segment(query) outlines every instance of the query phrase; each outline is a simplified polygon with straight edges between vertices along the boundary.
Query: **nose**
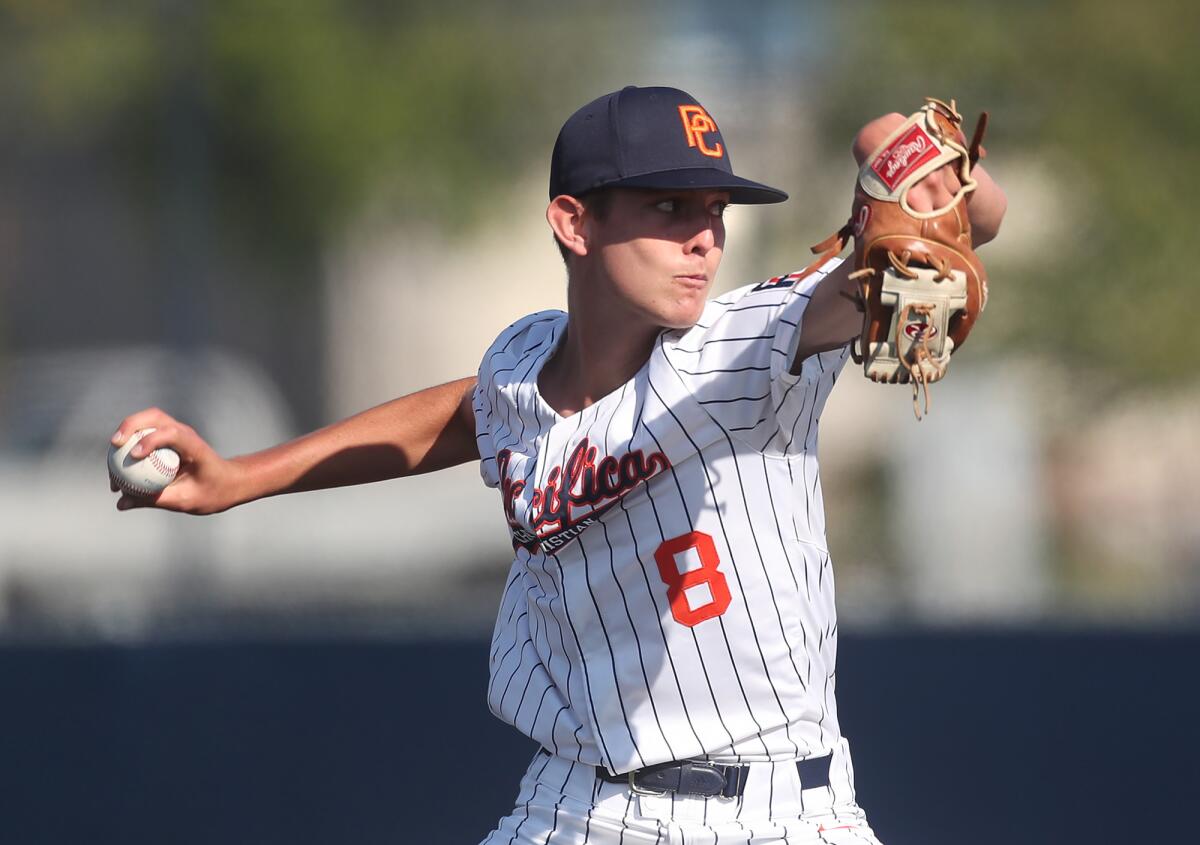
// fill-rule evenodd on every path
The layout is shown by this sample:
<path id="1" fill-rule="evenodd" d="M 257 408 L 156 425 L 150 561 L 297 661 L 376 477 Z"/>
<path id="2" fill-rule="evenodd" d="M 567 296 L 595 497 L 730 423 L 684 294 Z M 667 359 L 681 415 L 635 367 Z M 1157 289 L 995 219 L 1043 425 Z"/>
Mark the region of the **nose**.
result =
<path id="1" fill-rule="evenodd" d="M 715 218 L 706 214 L 704 219 L 695 232 L 685 242 L 683 246 L 685 253 L 703 255 L 717 245 L 718 235 L 714 228 L 721 225 L 719 218 Z"/>

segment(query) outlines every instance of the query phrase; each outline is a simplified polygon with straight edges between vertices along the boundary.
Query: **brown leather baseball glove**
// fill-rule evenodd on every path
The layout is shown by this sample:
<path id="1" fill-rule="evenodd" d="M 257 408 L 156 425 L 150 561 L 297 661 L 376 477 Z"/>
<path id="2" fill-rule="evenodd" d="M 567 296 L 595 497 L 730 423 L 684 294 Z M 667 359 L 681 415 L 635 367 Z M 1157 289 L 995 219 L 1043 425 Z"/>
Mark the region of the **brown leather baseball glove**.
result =
<path id="1" fill-rule="evenodd" d="M 983 153 L 981 144 L 988 116 L 981 113 L 971 144 L 966 146 L 961 117 L 954 104 L 927 97 L 926 105 L 907 119 L 870 154 L 860 168 L 850 220 L 838 232 L 812 250 L 823 254 L 820 263 L 841 252 L 851 235 L 855 243 L 853 279 L 857 279 L 864 318 L 861 336 L 852 342 L 851 351 L 856 362 L 863 365 L 865 376 L 879 383 L 913 383 L 914 412 L 920 420 L 919 392 L 923 392 L 925 413 L 929 408 L 928 385 L 944 377 L 952 353 L 962 346 L 987 302 L 986 270 L 972 249 L 971 229 L 964 198 L 977 187 L 970 170 Z M 917 211 L 908 204 L 909 190 L 924 177 L 947 165 L 953 166 L 961 186 L 945 206 L 928 211 Z"/>

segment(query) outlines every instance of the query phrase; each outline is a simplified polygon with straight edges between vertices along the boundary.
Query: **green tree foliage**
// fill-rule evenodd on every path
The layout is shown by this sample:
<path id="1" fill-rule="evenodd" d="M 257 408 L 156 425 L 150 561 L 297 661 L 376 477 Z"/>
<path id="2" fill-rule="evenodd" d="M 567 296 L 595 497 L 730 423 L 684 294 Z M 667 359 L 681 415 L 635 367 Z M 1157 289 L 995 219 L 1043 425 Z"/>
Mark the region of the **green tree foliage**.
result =
<path id="1" fill-rule="evenodd" d="M 991 111 L 990 147 L 997 174 L 1024 162 L 1061 203 L 1032 209 L 1013 202 L 1009 211 L 1010 228 L 1046 227 L 1056 236 L 1020 259 L 1010 256 L 989 264 L 996 320 L 980 330 L 981 340 L 1044 349 L 1076 365 L 1095 366 L 1118 378 L 1195 379 L 1189 352 L 1196 309 L 1195 188 L 1200 170 L 1194 152 L 1200 127 L 1200 15 L 1188 0 L 1061 0 L 1057 2 L 883 2 L 839 4 L 837 47 L 822 83 L 825 118 L 836 127 L 829 137 L 849 138 L 866 115 L 914 109 L 925 95 L 956 97 L 969 123 L 980 108 Z M 1011 223 L 1015 218 L 1046 213 L 1060 208 L 1059 219 Z"/>
<path id="2" fill-rule="evenodd" d="M 530 161 L 544 161 L 561 117 L 561 101 L 546 101 L 585 83 L 590 68 L 576 56 L 567 69 L 552 67 L 544 47 L 576 37 L 581 25 L 606 38 L 605 19 L 570 20 L 546 15 L 548 3 L 434 3 L 411 0 L 237 0 L 89 3 L 60 0 L 0 0 L 0 100 L 11 118 L 0 134 L 0 145 L 53 144 L 98 147 L 113 155 L 144 190 L 157 191 L 173 165 L 180 120 L 201 147 L 222 220 L 255 242 L 308 252 L 369 198 L 400 214 L 461 228 Z M 547 71 L 555 72 L 557 87 L 543 84 Z"/>

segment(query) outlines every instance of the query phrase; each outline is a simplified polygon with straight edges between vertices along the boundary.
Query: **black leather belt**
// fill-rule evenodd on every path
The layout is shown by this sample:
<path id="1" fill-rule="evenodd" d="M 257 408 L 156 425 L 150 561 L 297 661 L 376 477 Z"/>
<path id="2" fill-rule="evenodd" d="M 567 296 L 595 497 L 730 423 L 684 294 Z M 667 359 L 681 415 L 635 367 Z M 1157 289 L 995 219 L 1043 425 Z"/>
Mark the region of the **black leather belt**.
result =
<path id="1" fill-rule="evenodd" d="M 628 785 L 633 793 L 648 795 L 659 795 L 672 792 L 683 796 L 739 798 L 744 792 L 750 765 L 725 765 L 701 761 L 681 761 L 658 764 L 619 775 L 613 775 L 603 768 L 597 768 L 598 777 L 605 782 Z M 830 753 L 820 757 L 795 761 L 802 789 L 829 786 Z"/>

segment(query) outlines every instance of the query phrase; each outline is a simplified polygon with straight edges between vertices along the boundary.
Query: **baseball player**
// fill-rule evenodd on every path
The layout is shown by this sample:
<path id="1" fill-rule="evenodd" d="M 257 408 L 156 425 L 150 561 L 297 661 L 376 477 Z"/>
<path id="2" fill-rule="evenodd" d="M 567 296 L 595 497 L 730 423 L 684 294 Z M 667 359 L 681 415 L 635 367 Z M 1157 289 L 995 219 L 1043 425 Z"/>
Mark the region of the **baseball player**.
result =
<path id="1" fill-rule="evenodd" d="M 491 641 L 488 704 L 494 713 L 540 743 L 511 812 L 485 843 L 877 843 L 855 798 L 850 750 L 840 731 L 834 695 L 837 625 L 816 450 L 819 415 L 862 325 L 847 267 L 834 258 L 809 272 L 783 275 L 708 300 L 725 245 L 724 210 L 731 203 L 775 203 L 786 193 L 732 174 L 727 142 L 710 114 L 691 96 L 674 88 L 626 88 L 592 101 L 566 120 L 553 150 L 547 218 L 568 266 L 568 311 L 535 312 L 502 331 L 481 361 L 477 375 L 403 397 L 273 449 L 229 460 L 219 457 L 195 432 L 154 408 L 124 419 L 112 440 L 118 445 L 140 428 L 155 427 L 133 454 L 168 445 L 182 456 L 181 476 L 152 502 L 121 496 L 119 509 L 148 505 L 209 514 L 264 496 L 380 480 L 479 460 L 484 481 L 499 492 L 515 549 Z M 969 211 L 977 245 L 995 236 L 1005 210 L 1004 194 L 978 167 Z M 947 167 L 928 175 L 908 196 L 914 208 L 935 208 L 959 186 Z M 854 141 L 859 162 L 904 118 L 891 114 L 868 124 Z"/>

